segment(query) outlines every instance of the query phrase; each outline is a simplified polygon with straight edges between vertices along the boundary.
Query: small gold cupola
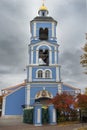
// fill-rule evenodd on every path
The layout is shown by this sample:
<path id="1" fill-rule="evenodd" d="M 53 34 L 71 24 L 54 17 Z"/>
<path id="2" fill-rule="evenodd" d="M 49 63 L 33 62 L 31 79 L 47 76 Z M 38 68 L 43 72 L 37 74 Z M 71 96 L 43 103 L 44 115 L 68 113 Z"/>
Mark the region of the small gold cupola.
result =
<path id="1" fill-rule="evenodd" d="M 43 4 L 45 3 L 43 3 L 39 10 L 43 10 L 48 11 L 47 7 Z"/>
<path id="2" fill-rule="evenodd" d="M 49 14 L 47 7 L 43 4 L 45 3 L 43 3 L 38 12 L 39 15 L 45 17 L 43 16 L 47 16 L 48 12 Z"/>

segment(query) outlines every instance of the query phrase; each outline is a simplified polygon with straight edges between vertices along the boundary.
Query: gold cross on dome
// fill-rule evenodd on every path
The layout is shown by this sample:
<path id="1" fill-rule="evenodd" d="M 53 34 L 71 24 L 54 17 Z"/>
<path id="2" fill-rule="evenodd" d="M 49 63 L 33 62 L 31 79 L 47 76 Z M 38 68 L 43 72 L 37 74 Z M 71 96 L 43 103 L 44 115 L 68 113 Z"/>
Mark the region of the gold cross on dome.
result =
<path id="1" fill-rule="evenodd" d="M 42 0 L 43 6 L 45 2 L 45 1 L 46 0 Z"/>

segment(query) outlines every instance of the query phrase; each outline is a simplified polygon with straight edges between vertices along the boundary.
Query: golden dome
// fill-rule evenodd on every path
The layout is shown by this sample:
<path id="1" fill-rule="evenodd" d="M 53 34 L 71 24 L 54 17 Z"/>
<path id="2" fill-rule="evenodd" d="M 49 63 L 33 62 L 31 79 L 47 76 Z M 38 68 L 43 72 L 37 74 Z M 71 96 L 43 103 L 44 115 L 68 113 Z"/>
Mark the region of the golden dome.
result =
<path id="1" fill-rule="evenodd" d="M 49 92 L 45 90 L 41 90 L 43 91 L 40 91 L 36 94 L 35 99 L 44 98 L 53 98 L 53 95 Z"/>
<path id="2" fill-rule="evenodd" d="M 47 7 L 45 6 L 44 5 L 43 3 L 39 10 L 40 12 L 40 10 L 44 10 L 48 11 Z"/>

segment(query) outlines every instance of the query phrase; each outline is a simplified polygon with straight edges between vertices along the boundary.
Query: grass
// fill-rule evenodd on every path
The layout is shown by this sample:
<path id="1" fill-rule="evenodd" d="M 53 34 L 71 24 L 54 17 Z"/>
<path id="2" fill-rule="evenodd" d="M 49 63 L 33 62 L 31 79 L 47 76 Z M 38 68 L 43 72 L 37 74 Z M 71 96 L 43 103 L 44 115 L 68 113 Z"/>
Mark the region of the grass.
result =
<path id="1" fill-rule="evenodd" d="M 61 126 L 68 125 L 80 123 L 77 121 L 67 121 L 65 122 L 59 122 L 58 125 L 63 125 Z"/>
<path id="2" fill-rule="evenodd" d="M 79 128 L 78 130 L 87 130 L 87 127 L 83 128 Z"/>

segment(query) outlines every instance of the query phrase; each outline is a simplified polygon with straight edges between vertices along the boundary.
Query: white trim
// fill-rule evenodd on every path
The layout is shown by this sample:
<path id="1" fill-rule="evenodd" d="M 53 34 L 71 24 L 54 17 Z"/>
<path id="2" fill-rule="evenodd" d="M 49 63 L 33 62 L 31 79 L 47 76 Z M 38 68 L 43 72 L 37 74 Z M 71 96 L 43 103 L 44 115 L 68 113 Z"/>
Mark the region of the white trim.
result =
<path id="1" fill-rule="evenodd" d="M 28 50 L 29 58 L 29 65 L 30 63 L 30 46 L 28 46 Z"/>
<path id="2" fill-rule="evenodd" d="M 59 69 L 60 68 L 56 67 L 56 80 L 58 83 L 59 79 Z"/>
<path id="3" fill-rule="evenodd" d="M 6 102 L 6 97 L 3 97 L 2 110 L 2 116 L 5 116 L 5 112 Z"/>
<path id="4" fill-rule="evenodd" d="M 49 59 L 49 64 L 52 64 L 52 50 L 49 50 L 49 56 L 50 54 Z"/>
<path id="5" fill-rule="evenodd" d="M 31 44 L 29 45 L 34 47 L 37 46 L 41 45 L 44 44 L 42 45 L 54 46 L 52 47 L 58 46 L 56 47 L 60 46 L 58 44 L 54 44 L 49 42 L 47 42 L 43 40 L 43 41 L 36 43 L 38 44 L 32 44 L 34 45 Z"/>
<path id="6" fill-rule="evenodd" d="M 62 92 L 62 84 L 58 84 L 58 93 L 61 94 Z M 70 91 L 71 91 L 71 90 L 70 89 Z"/>
<path id="7" fill-rule="evenodd" d="M 33 64 L 33 45 L 31 48 L 31 64 Z"/>
<path id="8" fill-rule="evenodd" d="M 55 64 L 57 64 L 57 47 L 55 45 Z"/>
<path id="9" fill-rule="evenodd" d="M 38 66 L 39 59 L 38 55 L 39 51 L 40 50 L 36 50 L 36 63 Z"/>
<path id="10" fill-rule="evenodd" d="M 32 67 L 29 67 L 29 82 L 33 81 L 32 80 Z"/>
<path id="11" fill-rule="evenodd" d="M 46 82 L 50 82 L 51 85 L 51 81 L 54 81 L 55 83 L 55 79 L 47 78 L 37 78 L 39 79 L 34 79 L 32 80 L 38 82 L 36 81 L 41 82 L 42 82 L 42 81 L 46 83 Z"/>
<path id="12" fill-rule="evenodd" d="M 40 123 L 41 119 L 41 109 L 39 109 L 41 108 L 37 109 L 37 116 L 38 114 L 37 119 L 37 123 Z"/>
<path id="13" fill-rule="evenodd" d="M 36 22 L 34 22 L 34 37 L 36 37 Z"/>
<path id="14" fill-rule="evenodd" d="M 57 46 L 57 65 L 59 61 L 59 48 Z"/>
<path id="15" fill-rule="evenodd" d="M 28 107 L 30 104 L 30 84 L 27 84 L 27 90 L 26 103 Z"/>
<path id="16" fill-rule="evenodd" d="M 54 21 L 52 24 L 52 37 L 54 37 Z"/>
<path id="17" fill-rule="evenodd" d="M 57 64 L 49 64 L 51 65 L 47 66 L 45 66 L 49 68 L 49 66 L 51 67 L 61 67 L 61 65 Z M 38 66 L 38 64 L 31 64 L 33 65 L 30 64 L 26 66 L 32 67 L 34 66 L 35 67 L 39 67 L 40 68 L 41 67 L 42 69 L 42 66 Z"/>
<path id="18" fill-rule="evenodd" d="M 53 121 L 55 124 L 56 120 L 56 111 L 54 107 L 53 112 Z"/>

